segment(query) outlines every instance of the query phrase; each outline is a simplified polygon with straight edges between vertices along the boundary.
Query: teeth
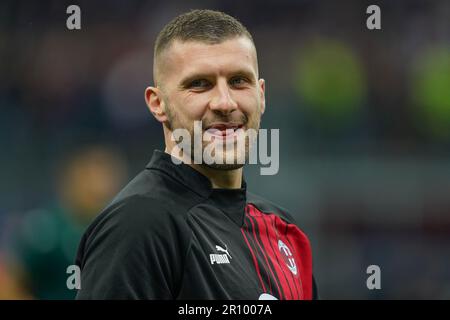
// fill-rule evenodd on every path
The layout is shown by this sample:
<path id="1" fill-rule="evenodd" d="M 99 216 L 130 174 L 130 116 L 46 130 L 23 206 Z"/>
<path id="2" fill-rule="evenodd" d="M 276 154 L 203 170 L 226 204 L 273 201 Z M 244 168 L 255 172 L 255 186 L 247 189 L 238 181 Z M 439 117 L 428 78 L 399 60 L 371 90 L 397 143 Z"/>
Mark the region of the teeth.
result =
<path id="1" fill-rule="evenodd" d="M 210 129 L 222 131 L 231 130 L 235 131 L 241 128 L 242 126 L 225 127 L 219 126 L 221 127 L 212 127 L 206 128 L 206 130 L 210 130 Z"/>

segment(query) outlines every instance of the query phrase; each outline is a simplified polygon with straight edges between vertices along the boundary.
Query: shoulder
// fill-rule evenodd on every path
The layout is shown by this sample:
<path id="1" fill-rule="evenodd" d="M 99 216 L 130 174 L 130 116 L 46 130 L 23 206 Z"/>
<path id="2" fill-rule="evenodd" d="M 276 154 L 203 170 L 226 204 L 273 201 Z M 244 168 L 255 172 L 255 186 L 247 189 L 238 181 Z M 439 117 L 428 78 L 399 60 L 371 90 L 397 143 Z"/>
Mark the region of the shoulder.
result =
<path id="1" fill-rule="evenodd" d="M 85 299 L 137 298 L 144 299 L 149 299 L 157 297 L 167 299 L 172 297 L 176 284 L 181 277 L 184 260 L 192 238 L 190 231 L 182 220 L 183 216 L 170 211 L 165 204 L 158 199 L 138 195 L 134 195 L 122 199 L 108 206 L 92 223 L 84 235 L 79 246 L 75 263 L 81 268 L 81 280 L 84 288 L 78 293 L 78 298 Z"/>
<path id="2" fill-rule="evenodd" d="M 191 234 L 186 222 L 186 215 L 170 210 L 166 203 L 158 199 L 140 195 L 133 195 L 114 202 L 106 207 L 94 220 L 89 226 L 82 237 L 78 251 L 78 260 L 84 260 L 84 257 L 94 250 L 109 248 L 112 250 L 118 245 L 125 250 L 132 250 L 146 246 L 152 246 L 161 247 L 172 246 L 177 243 L 189 243 Z"/>
<path id="3" fill-rule="evenodd" d="M 165 173 L 159 170 L 147 168 L 141 172 L 133 179 L 118 193 L 109 206 L 112 207 L 116 205 L 129 207 L 133 208 L 137 205 L 147 208 L 154 208 L 154 210 L 159 210 L 163 209 L 168 211 L 181 213 L 185 212 L 190 208 L 203 200 L 200 196 L 177 181 Z"/>
<path id="4" fill-rule="evenodd" d="M 158 231 L 168 227 L 176 223 L 181 223 L 186 220 L 188 210 L 197 203 L 203 201 L 198 196 L 182 186 L 170 177 L 161 171 L 147 169 L 142 171 L 128 183 L 93 221 L 86 232 L 87 234 L 92 233 L 106 225 L 113 226 L 132 231 L 140 231 L 141 229 Z"/>
<path id="5" fill-rule="evenodd" d="M 106 226 L 123 229 L 128 232 L 155 231 L 169 228 L 172 224 L 182 223 L 187 219 L 181 207 L 179 211 L 173 209 L 168 202 L 158 198 L 141 195 L 133 195 L 114 202 L 104 209 L 91 224 L 86 233 L 95 232 L 96 229 L 107 227 Z"/>
<path id="6" fill-rule="evenodd" d="M 261 212 L 265 214 L 274 214 L 278 216 L 286 222 L 290 224 L 297 224 L 293 217 L 286 208 L 283 207 L 258 195 L 248 192 L 247 193 L 247 202 L 253 205 Z"/>

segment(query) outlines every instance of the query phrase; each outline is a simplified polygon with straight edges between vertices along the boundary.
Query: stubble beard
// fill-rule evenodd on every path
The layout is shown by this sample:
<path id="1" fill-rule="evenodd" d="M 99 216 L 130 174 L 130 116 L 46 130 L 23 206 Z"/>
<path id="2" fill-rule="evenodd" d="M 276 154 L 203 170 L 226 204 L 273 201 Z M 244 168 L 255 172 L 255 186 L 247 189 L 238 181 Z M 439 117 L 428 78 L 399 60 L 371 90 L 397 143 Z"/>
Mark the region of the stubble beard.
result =
<path id="1" fill-rule="evenodd" d="M 202 121 L 201 137 L 194 137 L 195 132 L 193 123 L 187 124 L 183 124 L 179 117 L 166 101 L 166 113 L 168 120 L 166 124 L 167 128 L 171 131 L 178 129 L 187 129 L 191 138 L 191 144 L 190 149 L 182 149 L 186 151 L 189 150 L 190 154 L 184 154 L 184 156 L 189 157 L 192 163 L 194 163 L 195 148 L 194 139 L 196 138 L 202 141 L 202 165 L 215 170 L 226 171 L 235 170 L 243 167 L 249 161 L 250 151 L 256 141 L 252 141 L 250 136 L 247 135 L 244 137 L 245 141 L 244 146 L 245 150 L 240 150 L 239 145 L 236 139 L 232 142 L 234 145 L 229 152 L 233 152 L 233 159 L 232 163 L 227 163 L 226 158 L 226 154 L 227 148 L 225 143 L 222 144 L 223 156 L 222 163 L 207 163 L 203 158 L 203 150 L 210 144 L 215 142 L 213 141 L 203 141 L 203 136 L 205 132 L 204 127 L 205 123 Z M 242 115 L 241 121 L 246 130 L 252 129 L 258 132 L 260 124 L 260 117 L 256 114 L 251 117 L 249 117 Z M 239 153 L 241 153 L 244 152 L 244 161 L 240 160 Z M 224 116 L 220 116 L 219 119 L 224 122 L 228 122 Z M 177 145 L 181 141 L 176 141 Z"/>

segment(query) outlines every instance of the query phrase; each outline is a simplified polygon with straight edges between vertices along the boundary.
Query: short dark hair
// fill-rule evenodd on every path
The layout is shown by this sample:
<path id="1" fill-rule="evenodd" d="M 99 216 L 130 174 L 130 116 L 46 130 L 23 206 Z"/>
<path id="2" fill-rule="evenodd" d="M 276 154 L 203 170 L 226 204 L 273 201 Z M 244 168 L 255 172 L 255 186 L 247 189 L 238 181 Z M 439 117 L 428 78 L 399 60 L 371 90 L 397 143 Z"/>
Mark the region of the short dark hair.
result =
<path id="1" fill-rule="evenodd" d="M 156 40 L 154 51 L 155 58 L 175 40 L 179 40 L 183 42 L 188 41 L 197 41 L 209 44 L 217 44 L 229 39 L 236 37 L 244 36 L 248 38 L 253 42 L 253 38 L 247 29 L 236 19 L 229 15 L 219 11 L 207 10 L 192 10 L 192 11 L 179 15 L 167 24 L 160 32 Z"/>

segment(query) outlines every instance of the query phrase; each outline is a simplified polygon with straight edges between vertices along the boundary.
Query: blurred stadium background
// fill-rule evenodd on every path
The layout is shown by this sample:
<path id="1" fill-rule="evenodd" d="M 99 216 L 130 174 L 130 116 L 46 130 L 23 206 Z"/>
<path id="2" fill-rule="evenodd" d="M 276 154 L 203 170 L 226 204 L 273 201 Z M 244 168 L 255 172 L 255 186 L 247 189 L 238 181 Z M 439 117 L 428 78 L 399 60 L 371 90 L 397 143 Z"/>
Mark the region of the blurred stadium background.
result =
<path id="1" fill-rule="evenodd" d="M 240 19 L 252 32 L 258 49 L 260 73 L 267 82 L 267 110 L 263 118 L 262 128 L 280 128 L 280 172 L 274 176 L 259 176 L 259 167 L 247 167 L 246 178 L 251 189 L 289 208 L 312 241 L 315 271 L 322 299 L 450 299 L 450 1 L 324 1 L 302 0 L 239 1 L 116 1 L 83 1 L 1 1 L 0 9 L 0 298 L 63 299 L 75 296 L 65 285 L 67 265 L 72 264 L 79 238 L 87 224 L 125 183 L 145 166 L 155 148 L 163 148 L 162 130 L 146 109 L 143 97 L 144 88 L 152 82 L 152 47 L 157 33 L 164 24 L 178 14 L 192 8 L 208 8 L 222 10 Z M 370 3 L 381 6 L 382 31 L 369 31 L 366 27 L 366 8 Z M 77 3 L 81 8 L 81 31 L 69 31 L 66 27 L 66 7 Z M 366 269 L 371 263 L 381 267 L 381 290 L 368 290 Z"/>

